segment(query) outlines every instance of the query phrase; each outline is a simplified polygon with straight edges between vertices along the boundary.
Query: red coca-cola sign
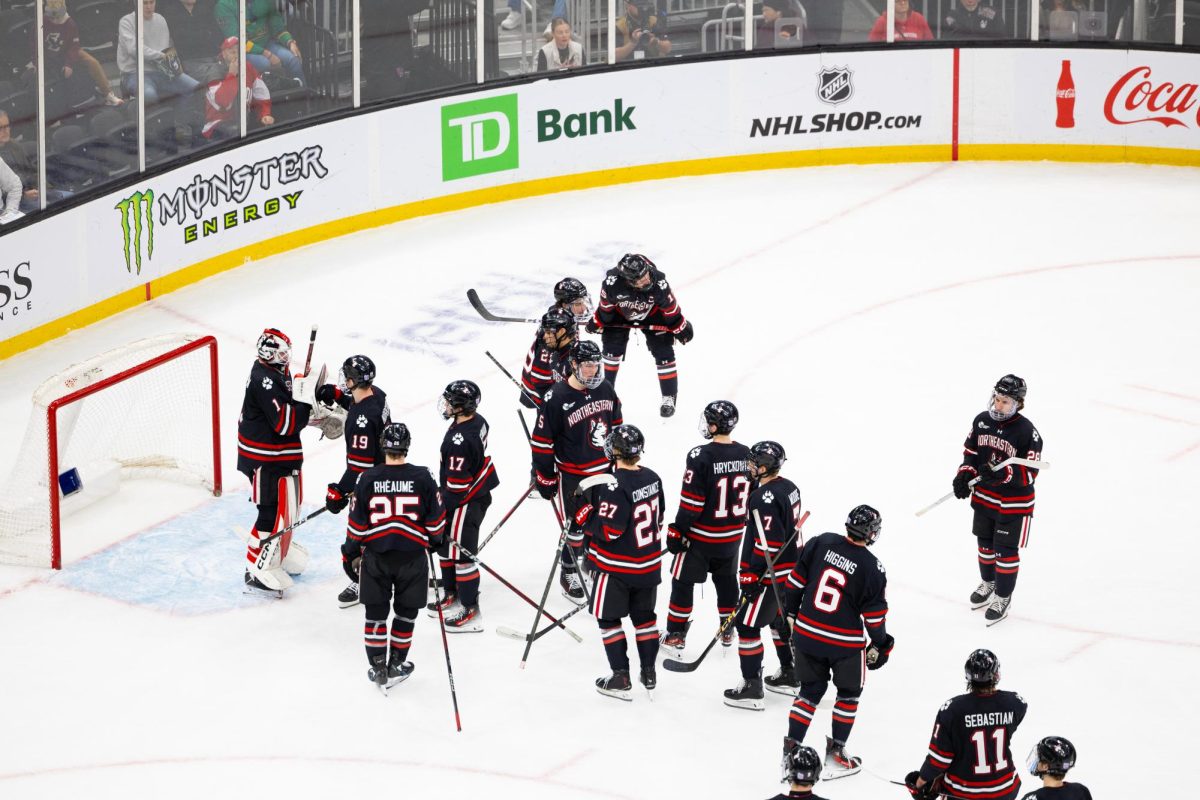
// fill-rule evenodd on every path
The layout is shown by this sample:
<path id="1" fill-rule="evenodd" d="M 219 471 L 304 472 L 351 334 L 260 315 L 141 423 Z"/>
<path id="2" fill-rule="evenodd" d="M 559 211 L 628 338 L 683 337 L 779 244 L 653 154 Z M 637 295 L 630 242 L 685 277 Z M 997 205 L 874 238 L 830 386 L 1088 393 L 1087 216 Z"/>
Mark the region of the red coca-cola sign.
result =
<path id="1" fill-rule="evenodd" d="M 1104 111 L 1106 119 L 1112 124 L 1123 125 L 1145 122 L 1157 122 L 1165 127 L 1180 126 L 1189 127 L 1188 118 L 1192 118 L 1196 127 L 1200 127 L 1200 113 L 1192 112 L 1197 104 L 1197 93 L 1200 89 L 1195 83 L 1174 84 L 1167 81 L 1156 82 L 1153 78 L 1151 67 L 1142 65 L 1131 69 L 1114 83 L 1105 100 Z"/>

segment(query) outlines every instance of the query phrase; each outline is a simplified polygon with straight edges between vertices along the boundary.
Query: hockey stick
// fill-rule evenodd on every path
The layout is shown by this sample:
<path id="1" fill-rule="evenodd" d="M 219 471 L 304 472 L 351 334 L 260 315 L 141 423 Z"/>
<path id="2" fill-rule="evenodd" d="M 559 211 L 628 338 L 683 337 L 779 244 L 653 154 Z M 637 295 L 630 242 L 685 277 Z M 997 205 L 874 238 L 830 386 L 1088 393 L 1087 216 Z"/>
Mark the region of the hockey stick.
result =
<path id="1" fill-rule="evenodd" d="M 435 586 L 434 593 L 435 601 L 438 611 L 439 623 L 443 642 L 450 689 L 455 717 L 456 727 L 458 732 L 462 731 L 461 721 L 458 704 L 455 684 L 450 656 L 441 597 L 439 595 L 439 587 Z M 430 574 L 434 574 L 434 564 L 432 550 L 427 550 L 427 556 L 430 568 Z"/>
<path id="2" fill-rule="evenodd" d="M 318 330 L 318 325 L 314 324 L 311 329 L 307 353 L 303 375 L 308 376 L 310 372 L 313 353 Z"/>
<path id="3" fill-rule="evenodd" d="M 581 585 L 584 591 L 586 607 L 591 607 L 593 599 L 592 593 L 589 591 L 587 582 L 585 579 L 583 569 L 583 556 L 582 552 L 577 555 L 573 551 L 571 555 Z M 552 504 L 552 509 L 560 525 L 564 524 L 569 528 L 571 522 L 560 515 L 557 506 Z M 582 550 L 582 546 L 579 548 L 570 547 L 572 551 L 577 549 Z"/>
<path id="4" fill-rule="evenodd" d="M 495 322 L 506 322 L 539 324 L 541 319 L 534 319 L 518 317 L 510 317 L 493 314 L 484 305 L 474 289 L 468 289 L 467 294 L 468 300 L 484 320 Z M 670 327 L 658 325 L 606 325 L 602 327 L 642 329 L 658 332 L 671 332 Z"/>
<path id="5" fill-rule="evenodd" d="M 534 489 L 535 485 L 532 480 L 525 492 L 523 492 L 518 500 L 477 548 L 477 553 L 482 551 L 487 544 L 498 532 L 505 523 L 528 497 L 530 492 Z"/>
<path id="6" fill-rule="evenodd" d="M 531 434 L 526 420 L 520 408 L 516 409 L 516 411 L 520 420 L 523 429 L 526 436 L 527 440 L 531 441 Z"/>
<path id="7" fill-rule="evenodd" d="M 990 468 L 994 472 L 1003 467 L 1014 464 L 1040 470 L 1049 469 L 1050 463 L 1015 457 L 1009 457 Z M 922 516 L 931 510 L 955 496 L 953 491 L 914 513 L 918 517 Z M 974 487 L 981 479 L 980 475 L 968 482 L 968 487 Z"/>
<path id="8" fill-rule="evenodd" d="M 492 361 L 503 373 L 507 377 L 514 383 L 521 392 L 532 400 L 537 405 L 539 405 L 540 398 L 521 383 L 515 379 L 512 375 L 490 352 L 485 350 L 485 353 Z M 528 430 L 526 430 L 527 435 L 528 437 Z"/>
<path id="9" fill-rule="evenodd" d="M 753 514 L 758 534 L 758 539 L 767 563 L 767 574 L 777 605 L 777 614 L 786 620 L 786 614 L 782 596 L 778 584 L 775 580 L 775 560 L 771 557 L 767 540 L 759 511 L 754 509 Z M 798 663 L 790 634 L 787 638 L 787 644 L 792 657 L 793 666 Z M 807 510 L 796 524 L 797 537 L 809 515 Z"/>
<path id="10" fill-rule="evenodd" d="M 296 522 L 281 530 L 270 535 L 259 542 L 260 547 L 290 532 L 328 510 L 324 505 Z"/>
<path id="11" fill-rule="evenodd" d="M 456 545 L 457 549 L 469 559 L 490 574 L 502 584 L 531 606 L 537 607 L 533 600 L 480 559 L 476 555 L 460 545 Z M 582 638 L 563 624 L 561 620 L 542 609 L 541 614 L 551 621 L 549 628 L 560 627 L 578 642 L 583 642 Z"/>
<path id="12" fill-rule="evenodd" d="M 524 634 L 511 628 L 504 626 L 499 626 L 495 629 L 497 634 L 504 637 L 520 641 L 535 641 L 556 628 L 558 624 L 552 623 L 537 631 L 530 640 L 529 634 Z M 573 616 L 578 613 L 585 610 L 586 606 L 577 606 L 570 611 L 559 618 L 558 623 L 564 623 Z"/>

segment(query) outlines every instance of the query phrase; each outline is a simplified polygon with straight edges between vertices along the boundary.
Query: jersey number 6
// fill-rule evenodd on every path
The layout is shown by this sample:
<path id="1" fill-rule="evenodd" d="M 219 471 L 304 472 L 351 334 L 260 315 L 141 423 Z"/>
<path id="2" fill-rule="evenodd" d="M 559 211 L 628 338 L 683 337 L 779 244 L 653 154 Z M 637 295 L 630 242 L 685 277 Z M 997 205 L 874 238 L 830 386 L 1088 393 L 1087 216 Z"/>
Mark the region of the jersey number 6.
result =
<path id="1" fill-rule="evenodd" d="M 841 571 L 828 566 L 823 572 L 818 582 L 817 589 L 813 602 L 816 608 L 829 613 L 835 613 L 839 607 L 842 596 L 842 590 L 846 585 L 847 581 L 846 577 Z"/>

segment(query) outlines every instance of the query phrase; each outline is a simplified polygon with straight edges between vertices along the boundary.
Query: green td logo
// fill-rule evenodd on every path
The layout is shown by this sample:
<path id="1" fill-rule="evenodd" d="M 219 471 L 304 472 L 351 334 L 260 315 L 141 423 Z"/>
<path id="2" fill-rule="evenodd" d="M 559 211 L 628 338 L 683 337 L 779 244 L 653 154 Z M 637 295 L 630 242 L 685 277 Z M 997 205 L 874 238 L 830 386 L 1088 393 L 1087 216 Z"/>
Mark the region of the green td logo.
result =
<path id="1" fill-rule="evenodd" d="M 146 234 L 145 246 L 147 260 L 153 257 L 154 241 L 154 191 L 149 189 L 135 192 L 129 197 L 121 201 L 114 207 L 121 214 L 121 225 L 123 236 L 123 248 L 127 271 L 132 272 L 132 266 L 136 264 L 137 274 L 140 275 L 143 257 L 143 233 Z"/>
<path id="2" fill-rule="evenodd" d="M 519 150 L 517 120 L 517 94 L 510 94 L 444 106 L 441 111 L 442 165 L 443 180 L 447 181 L 519 168 Z"/>

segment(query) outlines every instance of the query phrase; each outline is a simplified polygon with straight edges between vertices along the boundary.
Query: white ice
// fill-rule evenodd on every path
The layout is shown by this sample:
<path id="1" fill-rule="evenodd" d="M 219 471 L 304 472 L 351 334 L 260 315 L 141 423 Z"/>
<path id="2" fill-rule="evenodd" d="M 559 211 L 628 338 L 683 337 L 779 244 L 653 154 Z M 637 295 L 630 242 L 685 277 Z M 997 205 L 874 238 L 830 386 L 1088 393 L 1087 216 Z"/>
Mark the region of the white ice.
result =
<path id="1" fill-rule="evenodd" d="M 0 568 L 0 797 L 211 797 L 216 791 L 254 797 L 458 796 L 759 798 L 774 794 L 789 703 L 770 693 L 763 714 L 725 708 L 720 691 L 738 682 L 737 652 L 716 652 L 692 675 L 661 672 L 656 698 L 625 704 L 597 695 L 591 681 L 608 670 L 593 619 L 582 613 L 570 620 L 583 645 L 555 632 L 536 643 L 526 670 L 517 667 L 523 645 L 494 635 L 497 624 L 527 630 L 533 610 L 484 574 L 485 632 L 449 639 L 464 731 L 455 731 L 438 624 L 422 615 L 411 654 L 417 672 L 385 700 L 366 680 L 361 607 L 340 611 L 334 598 L 345 582 L 335 560 L 342 519 L 319 517 L 297 536 L 315 553 L 311 570 L 281 602 L 241 597 L 241 549 L 231 528 L 252 523 L 246 480 L 234 470 L 236 417 L 256 335 L 266 324 L 284 327 L 299 344 L 313 321 L 322 325 L 317 357 L 335 367 L 356 351 L 374 357 L 395 417 L 414 429 L 413 462 L 435 466 L 443 427 L 434 400 L 450 378 L 479 381 L 501 483 L 483 529 L 489 531 L 527 483 L 530 456 L 514 413 L 517 391 L 483 355 L 487 348 L 516 373 L 532 337 L 530 326 L 483 323 L 464 301 L 471 286 L 500 312 L 539 315 L 555 279 L 576 274 L 592 286 L 622 252 L 645 251 L 668 274 L 697 337 L 678 351 L 681 392 L 676 418 L 659 421 L 651 356 L 633 344 L 618 381 L 628 420 L 646 431 L 649 465 L 665 477 L 672 504 L 702 404 L 725 396 L 741 407 L 740 440 L 779 439 L 811 516 L 806 532 L 839 531 L 849 508 L 867 502 L 883 511 L 884 531 L 875 551 L 888 568 L 893 660 L 869 678 L 849 748 L 865 760 L 864 774 L 817 787 L 831 799 L 903 797 L 904 788 L 887 785 L 921 763 L 937 706 L 962 690 L 962 661 L 983 645 L 1000 654 L 1004 686 L 1022 692 L 1031 709 L 1011 749 L 1019 761 L 1041 735 L 1064 734 L 1079 747 L 1077 779 L 1102 796 L 1179 797 L 1194 749 L 1200 640 L 1195 601 L 1196 486 L 1200 478 L 1200 347 L 1196 172 L 1166 167 L 1029 164 L 924 164 L 807 169 L 672 180 L 544 197 L 397 224 L 248 265 L 152 302 L 0 364 L 0 410 L 16 443 L 34 385 L 66 365 L 136 338 L 177 329 L 219 336 L 226 496 L 214 501 L 194 489 L 136 483 L 67 523 L 65 570 Z M 965 601 L 978 578 L 966 504 L 949 502 L 919 520 L 913 512 L 949 490 L 968 425 L 998 376 L 1018 372 L 1030 383 L 1027 413 L 1046 438 L 1036 517 L 1009 619 L 990 630 Z M 541 593 L 557 533 L 547 504 L 528 500 L 486 550 L 484 560 L 532 596 Z M 313 508 L 342 467 L 342 442 L 320 442 L 306 433 L 306 489 Z M 717 624 L 712 586 L 699 599 L 687 655 L 695 658 Z M 822 710 L 808 738 L 818 749 L 831 723 Z M 557 615 L 570 609 L 555 587 L 549 607 Z M 667 584 L 659 591 L 660 623 L 665 623 Z"/>

